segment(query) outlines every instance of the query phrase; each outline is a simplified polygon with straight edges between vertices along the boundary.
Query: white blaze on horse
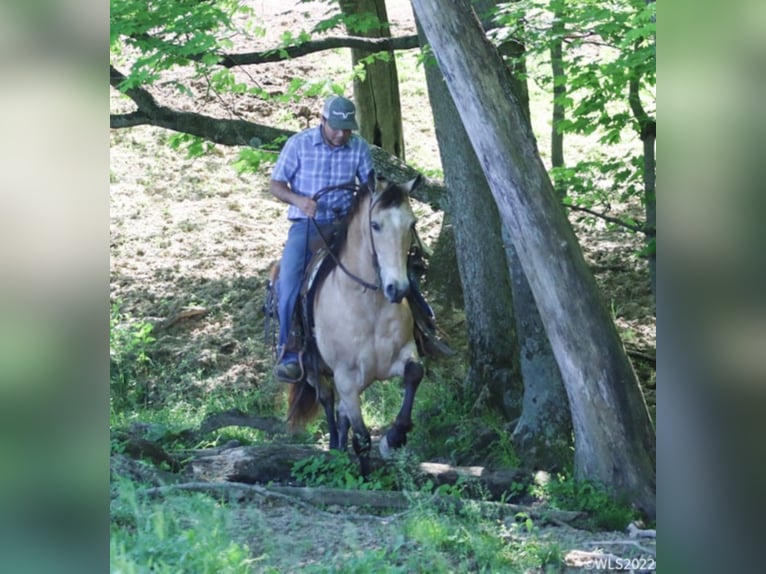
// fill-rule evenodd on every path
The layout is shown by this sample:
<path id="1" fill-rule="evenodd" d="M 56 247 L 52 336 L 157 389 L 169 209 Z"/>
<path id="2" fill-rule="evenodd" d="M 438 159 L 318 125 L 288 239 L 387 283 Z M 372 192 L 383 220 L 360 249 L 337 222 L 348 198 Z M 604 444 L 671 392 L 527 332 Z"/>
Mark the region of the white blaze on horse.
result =
<path id="1" fill-rule="evenodd" d="M 381 441 L 380 451 L 386 457 L 390 449 L 403 446 L 412 427 L 411 415 L 416 392 L 424 371 L 420 361 L 414 335 L 414 319 L 406 296 L 410 289 L 407 265 L 416 220 L 410 204 L 409 194 L 420 181 L 419 177 L 404 184 L 395 184 L 378 177 L 358 192 L 335 263 L 313 290 L 313 325 L 315 348 L 321 368 L 306 368 L 306 376 L 290 388 L 288 417 L 294 426 L 303 426 L 316 415 L 321 403 L 327 418 L 331 448 L 346 450 L 349 428 L 353 436 L 352 443 L 360 462 L 363 476 L 369 473 L 370 434 L 362 418 L 360 394 L 376 380 L 403 377 L 404 399 L 395 421 Z M 332 373 L 333 385 L 322 373 Z"/>

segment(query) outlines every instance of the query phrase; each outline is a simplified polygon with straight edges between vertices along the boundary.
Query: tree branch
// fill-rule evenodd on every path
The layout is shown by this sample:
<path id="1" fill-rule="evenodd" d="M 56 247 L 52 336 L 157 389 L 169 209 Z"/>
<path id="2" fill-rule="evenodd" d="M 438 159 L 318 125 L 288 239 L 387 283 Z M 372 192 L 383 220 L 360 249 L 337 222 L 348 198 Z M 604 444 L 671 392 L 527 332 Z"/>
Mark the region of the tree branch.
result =
<path id="1" fill-rule="evenodd" d="M 110 128 L 120 128 L 141 125 L 151 125 L 197 136 L 222 145 L 259 147 L 272 144 L 285 139 L 295 132 L 257 124 L 243 120 L 220 119 L 192 112 L 185 112 L 159 105 L 151 94 L 145 89 L 139 87 L 122 90 L 138 107 L 138 111 L 127 114 L 110 115 Z M 110 64 L 110 84 L 118 90 L 126 77 Z"/>
<path id="2" fill-rule="evenodd" d="M 562 204 L 566 207 L 574 211 L 584 212 L 604 220 L 626 228 L 636 232 L 647 234 L 647 231 L 644 226 L 640 225 L 631 224 L 616 217 L 609 216 L 603 213 L 597 212 L 588 208 L 569 204 Z"/>
<path id="3" fill-rule="evenodd" d="M 141 125 L 151 125 L 197 136 L 221 145 L 259 147 L 268 146 L 276 152 L 281 148 L 285 140 L 295 132 L 254 123 L 245 120 L 216 118 L 193 112 L 185 112 L 159 105 L 151 94 L 143 88 L 132 88 L 122 91 L 138 106 L 138 110 L 130 113 L 110 115 L 110 128 L 123 128 Z M 404 181 L 415 178 L 420 172 L 379 147 L 370 144 L 375 171 L 393 181 Z M 443 184 L 426 179 L 425 183 L 417 187 L 412 196 L 419 201 L 429 204 L 433 209 L 442 210 L 445 191 Z M 110 65 L 110 84 L 117 89 L 126 78 L 119 70 Z"/>
<path id="4" fill-rule="evenodd" d="M 317 40 L 310 40 L 301 44 L 258 52 L 231 54 L 223 54 L 219 65 L 229 68 L 238 66 L 277 62 L 306 55 L 317 52 L 339 48 L 352 48 L 367 51 L 372 53 L 383 51 L 406 50 L 419 48 L 418 35 L 412 35 L 392 38 L 336 37 L 330 37 Z"/>

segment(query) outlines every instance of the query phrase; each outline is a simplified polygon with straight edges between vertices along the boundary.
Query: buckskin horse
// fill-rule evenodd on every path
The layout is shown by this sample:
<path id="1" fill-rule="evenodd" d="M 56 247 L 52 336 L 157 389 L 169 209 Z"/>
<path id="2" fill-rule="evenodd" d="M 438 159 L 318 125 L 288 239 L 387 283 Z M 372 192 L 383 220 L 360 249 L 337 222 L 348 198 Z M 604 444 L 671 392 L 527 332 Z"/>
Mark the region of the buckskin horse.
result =
<path id="1" fill-rule="evenodd" d="M 305 374 L 298 383 L 290 385 L 288 419 L 293 427 L 301 428 L 318 414 L 321 404 L 327 419 L 331 449 L 347 450 L 349 428 L 352 432 L 352 444 L 364 476 L 369 475 L 370 434 L 363 420 L 361 409 L 361 393 L 375 381 L 403 377 L 404 397 L 398 416 L 379 444 L 381 453 L 386 458 L 391 450 L 405 445 L 412 426 L 411 417 L 415 395 L 424 373 L 415 339 L 413 314 L 406 296 L 411 288 L 408 273 L 408 255 L 413 241 L 416 218 L 411 208 L 409 194 L 421 181 L 420 176 L 402 185 L 371 176 L 368 186 L 353 187 L 354 203 L 335 244 L 316 268 L 316 278 L 305 296 L 303 310 L 308 337 L 304 356 Z"/>

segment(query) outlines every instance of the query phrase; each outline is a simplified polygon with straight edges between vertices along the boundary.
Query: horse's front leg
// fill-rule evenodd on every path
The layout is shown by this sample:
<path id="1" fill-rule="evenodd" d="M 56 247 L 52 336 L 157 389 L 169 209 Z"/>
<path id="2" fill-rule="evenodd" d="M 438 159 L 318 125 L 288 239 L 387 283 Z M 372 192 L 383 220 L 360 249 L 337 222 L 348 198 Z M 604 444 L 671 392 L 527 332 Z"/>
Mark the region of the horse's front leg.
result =
<path id="1" fill-rule="evenodd" d="M 418 387 L 423 377 L 424 370 L 421 364 L 415 361 L 409 361 L 405 367 L 403 380 L 405 389 L 405 393 L 402 405 L 393 425 L 381 440 L 379 448 L 381 455 L 385 458 L 391 457 L 391 449 L 395 449 L 406 445 L 407 439 L 407 433 L 411 430 L 413 425 L 411 417 L 414 400 Z"/>

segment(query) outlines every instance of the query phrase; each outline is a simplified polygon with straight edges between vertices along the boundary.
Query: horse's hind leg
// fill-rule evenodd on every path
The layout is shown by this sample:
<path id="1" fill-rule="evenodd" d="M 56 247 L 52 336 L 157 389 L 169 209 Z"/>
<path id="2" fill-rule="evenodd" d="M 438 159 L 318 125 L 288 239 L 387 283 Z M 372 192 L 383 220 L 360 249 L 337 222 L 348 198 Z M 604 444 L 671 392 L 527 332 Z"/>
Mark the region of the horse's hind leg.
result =
<path id="1" fill-rule="evenodd" d="M 379 448 L 382 456 L 386 459 L 390 454 L 390 449 L 394 449 L 406 445 L 407 439 L 407 434 L 412 428 L 412 423 L 411 416 L 416 392 L 423 376 L 423 368 L 421 364 L 417 362 L 411 361 L 406 364 L 403 380 L 405 388 L 405 394 L 402 405 L 393 425 L 381 440 Z"/>
<path id="2" fill-rule="evenodd" d="M 322 385 L 319 395 L 319 402 L 323 407 L 325 412 L 330 440 L 330 449 L 339 449 L 339 439 L 337 419 L 335 407 L 335 397 L 332 388 L 324 385 Z"/>
<path id="3" fill-rule="evenodd" d="M 363 477 L 368 477 L 370 470 L 369 455 L 371 448 L 371 439 L 370 434 L 362 418 L 361 411 L 361 407 L 358 394 L 355 396 L 347 399 L 341 403 L 341 412 L 339 418 L 339 424 L 341 432 L 345 432 L 347 436 L 348 424 L 350 423 L 353 432 L 352 439 L 352 444 L 360 464 L 360 471 Z M 340 436 L 343 442 L 344 436 Z"/>
<path id="4" fill-rule="evenodd" d="M 327 420 L 327 431 L 330 435 L 330 450 L 339 449 L 338 436 L 338 421 L 341 417 L 335 410 L 335 392 L 332 385 L 328 385 L 326 380 L 320 376 L 317 385 L 320 389 L 319 394 L 319 402 L 324 410 L 325 417 Z"/>
<path id="5" fill-rule="evenodd" d="M 347 448 L 348 442 L 348 435 L 351 424 L 349 418 L 343 413 L 339 413 L 338 422 L 338 449 L 344 452 Z"/>

